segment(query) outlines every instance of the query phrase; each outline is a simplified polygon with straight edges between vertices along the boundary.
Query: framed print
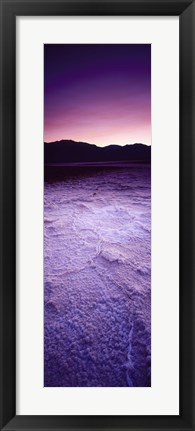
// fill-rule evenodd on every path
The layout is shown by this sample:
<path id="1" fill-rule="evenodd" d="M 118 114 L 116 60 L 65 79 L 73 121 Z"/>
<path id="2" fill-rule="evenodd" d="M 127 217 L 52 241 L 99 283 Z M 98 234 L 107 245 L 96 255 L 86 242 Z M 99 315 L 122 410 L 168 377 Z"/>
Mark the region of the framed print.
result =
<path id="1" fill-rule="evenodd" d="M 1 131 L 1 317 L 1 429 L 143 429 L 194 429 L 194 338 L 194 273 L 193 269 L 194 247 L 194 207 L 193 184 L 194 152 L 193 146 L 194 124 L 194 58 L 193 49 L 194 1 L 118 2 L 17 1 L 9 2 L 2 0 L 1 5 L 2 40 L 1 51 L 2 126 Z"/>

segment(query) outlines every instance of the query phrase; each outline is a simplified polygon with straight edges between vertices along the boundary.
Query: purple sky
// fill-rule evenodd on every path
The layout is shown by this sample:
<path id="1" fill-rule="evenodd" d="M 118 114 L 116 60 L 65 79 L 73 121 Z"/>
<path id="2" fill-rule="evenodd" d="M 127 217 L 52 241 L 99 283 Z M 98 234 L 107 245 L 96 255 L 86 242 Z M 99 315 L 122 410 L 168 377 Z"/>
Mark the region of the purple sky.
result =
<path id="1" fill-rule="evenodd" d="M 64 139 L 87 142 L 102 146 L 113 144 L 123 145 L 138 142 L 151 145 L 151 45 L 145 44 L 102 44 L 98 45 L 90 44 L 83 45 L 57 44 L 45 44 L 44 49 L 44 141 L 49 142 Z"/>

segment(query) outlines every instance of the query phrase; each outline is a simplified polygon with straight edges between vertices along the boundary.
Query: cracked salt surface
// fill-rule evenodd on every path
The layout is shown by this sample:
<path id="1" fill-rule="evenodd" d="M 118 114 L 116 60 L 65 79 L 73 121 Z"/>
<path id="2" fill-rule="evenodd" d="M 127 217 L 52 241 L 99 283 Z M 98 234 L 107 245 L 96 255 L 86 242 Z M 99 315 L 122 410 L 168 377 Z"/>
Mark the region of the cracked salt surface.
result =
<path id="1" fill-rule="evenodd" d="M 99 386 L 103 387 L 134 386 L 151 386 L 150 376 L 151 338 L 150 334 L 151 300 L 151 249 L 150 226 L 151 216 L 150 207 L 151 201 L 150 166 L 142 166 L 117 169 L 85 170 L 84 174 L 66 176 L 63 181 L 45 182 L 44 199 L 44 286 L 45 313 L 44 324 L 44 386 Z"/>

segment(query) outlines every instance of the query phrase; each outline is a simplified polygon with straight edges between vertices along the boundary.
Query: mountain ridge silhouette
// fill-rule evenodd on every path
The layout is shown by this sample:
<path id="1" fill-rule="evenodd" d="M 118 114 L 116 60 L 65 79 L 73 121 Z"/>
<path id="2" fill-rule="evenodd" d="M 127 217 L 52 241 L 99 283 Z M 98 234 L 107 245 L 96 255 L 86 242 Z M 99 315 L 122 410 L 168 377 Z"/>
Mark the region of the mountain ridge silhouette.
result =
<path id="1" fill-rule="evenodd" d="M 124 146 L 116 145 L 110 145 L 103 147 L 98 147 L 97 145 L 79 141 L 67 140 L 59 140 L 61 141 L 48 142 L 44 142 L 44 160 L 45 164 L 56 163 L 71 163 L 100 162 L 133 161 L 140 161 L 151 162 L 151 147 L 141 143 L 128 144 Z"/>

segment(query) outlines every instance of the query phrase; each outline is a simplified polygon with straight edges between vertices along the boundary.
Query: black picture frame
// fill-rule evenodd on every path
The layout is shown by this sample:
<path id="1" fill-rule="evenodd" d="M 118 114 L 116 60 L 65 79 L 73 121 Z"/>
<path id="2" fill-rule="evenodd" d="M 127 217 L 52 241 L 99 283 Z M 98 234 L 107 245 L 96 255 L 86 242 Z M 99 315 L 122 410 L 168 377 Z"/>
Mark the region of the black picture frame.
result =
<path id="1" fill-rule="evenodd" d="M 195 342 L 194 281 L 195 277 L 194 252 L 195 210 L 194 186 L 195 158 L 194 146 L 195 130 L 195 75 L 195 7 L 194 0 L 146 0 L 106 1 L 24 0 L 0 0 L 1 33 L 0 66 L 1 77 L 0 106 L 1 123 L 0 128 L 1 137 L 0 144 L 0 259 L 0 285 L 1 325 L 0 340 L 1 346 L 0 361 L 0 424 L 2 430 L 68 430 L 91 429 L 98 430 L 102 429 L 157 430 L 195 430 Z M 179 16 L 180 34 L 180 188 L 180 341 L 180 416 L 16 416 L 16 410 L 16 149 L 16 77 L 16 16 L 56 16 L 58 15 L 119 15 Z"/>

